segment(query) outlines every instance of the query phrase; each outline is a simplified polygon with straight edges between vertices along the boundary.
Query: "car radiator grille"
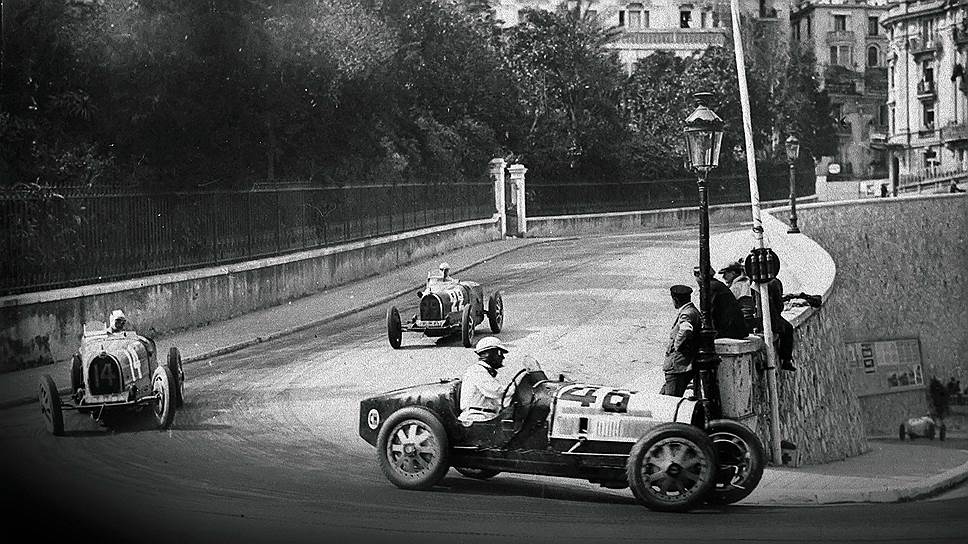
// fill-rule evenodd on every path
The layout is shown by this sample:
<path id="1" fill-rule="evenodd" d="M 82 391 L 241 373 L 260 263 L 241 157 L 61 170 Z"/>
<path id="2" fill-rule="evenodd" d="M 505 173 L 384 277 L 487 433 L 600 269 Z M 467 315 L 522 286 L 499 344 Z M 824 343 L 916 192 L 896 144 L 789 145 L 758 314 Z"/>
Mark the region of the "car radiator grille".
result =
<path id="1" fill-rule="evenodd" d="M 123 381 L 119 365 L 112 357 L 105 355 L 97 357 L 90 362 L 88 373 L 88 383 L 91 395 L 98 395 L 118 393 L 122 391 Z"/>
<path id="2" fill-rule="evenodd" d="M 440 299 L 435 295 L 431 294 L 423 297 L 420 303 L 420 319 L 427 321 L 434 321 L 444 319 L 442 312 L 442 305 Z"/>

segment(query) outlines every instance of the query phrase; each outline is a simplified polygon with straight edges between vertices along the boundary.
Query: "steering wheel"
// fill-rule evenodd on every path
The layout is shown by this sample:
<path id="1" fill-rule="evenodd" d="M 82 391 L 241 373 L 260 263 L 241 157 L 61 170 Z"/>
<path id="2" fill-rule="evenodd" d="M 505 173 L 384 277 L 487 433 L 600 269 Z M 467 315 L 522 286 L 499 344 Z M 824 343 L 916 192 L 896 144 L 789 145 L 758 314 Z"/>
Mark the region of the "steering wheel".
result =
<path id="1" fill-rule="evenodd" d="M 504 409 L 510 406 L 516 392 L 518 386 L 523 379 L 523 377 L 527 374 L 528 370 L 527 368 L 521 368 L 511 380 L 505 389 L 502 395 L 501 404 Z"/>

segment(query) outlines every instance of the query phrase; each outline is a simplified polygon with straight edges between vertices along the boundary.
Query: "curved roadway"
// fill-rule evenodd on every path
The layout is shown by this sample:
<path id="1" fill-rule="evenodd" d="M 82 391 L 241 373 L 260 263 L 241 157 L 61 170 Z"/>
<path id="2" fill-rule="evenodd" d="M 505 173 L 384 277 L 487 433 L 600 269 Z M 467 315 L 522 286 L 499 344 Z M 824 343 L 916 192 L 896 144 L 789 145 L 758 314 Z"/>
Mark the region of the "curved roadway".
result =
<path id="1" fill-rule="evenodd" d="M 45 433 L 37 404 L 0 411 L 0 445 L 8 536 L 22 524 L 33 538 L 55 537 L 147 542 L 329 542 L 339 538 L 371 542 L 546 542 L 731 541 L 956 541 L 968 533 L 966 498 L 925 503 L 802 508 L 733 507 L 701 510 L 689 515 L 658 514 L 636 504 L 628 491 L 606 490 L 581 481 L 504 474 L 486 482 L 467 479 L 452 471 L 433 492 L 406 492 L 391 486 L 379 471 L 374 450 L 357 436 L 358 400 L 392 388 L 458 375 L 476 357 L 454 339 L 437 340 L 404 332 L 403 349 L 393 351 L 386 341 L 383 306 L 295 335 L 187 366 L 186 403 L 169 432 L 154 431 L 148 417 L 127 417 L 119 428 L 108 430 L 75 413 L 65 413 L 67 436 L 56 438 Z M 512 347 L 504 377 L 512 376 L 516 357 L 534 356 L 551 376 L 562 373 L 591 382 L 659 389 L 661 356 L 673 311 L 667 295 L 671 283 L 691 283 L 696 250 L 693 230 L 569 240 L 537 245 L 487 262 L 458 276 L 482 282 L 486 295 L 501 288 L 506 306 L 505 331 L 499 336 Z M 394 301 L 406 316 L 414 311 L 416 296 Z M 937 525 L 937 518 L 956 521 Z"/>

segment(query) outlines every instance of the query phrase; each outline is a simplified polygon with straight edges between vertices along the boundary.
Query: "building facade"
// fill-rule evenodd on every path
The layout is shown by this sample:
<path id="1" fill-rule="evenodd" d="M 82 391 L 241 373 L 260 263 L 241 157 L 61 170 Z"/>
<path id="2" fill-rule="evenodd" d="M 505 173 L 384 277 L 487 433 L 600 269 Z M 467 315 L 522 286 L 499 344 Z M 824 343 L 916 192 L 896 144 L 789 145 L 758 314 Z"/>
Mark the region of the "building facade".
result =
<path id="1" fill-rule="evenodd" d="M 821 86 L 828 92 L 837 124 L 837 151 L 832 161 L 840 165 L 840 176 L 856 179 L 887 177 L 888 167 L 887 141 L 889 122 L 888 91 L 888 66 L 890 54 L 887 34 L 881 24 L 881 19 L 890 7 L 887 0 L 804 0 L 795 6 L 791 14 L 791 38 L 802 46 L 811 48 L 816 56 Z"/>
<path id="2" fill-rule="evenodd" d="M 881 21 L 889 36 L 888 89 L 889 126 L 888 135 L 892 179 L 911 177 L 929 177 L 942 173 L 968 170 L 968 78 L 965 72 L 968 59 L 968 0 L 923 0 L 894 3 Z"/>
<path id="3" fill-rule="evenodd" d="M 578 3 L 583 12 L 594 17 L 602 26 L 622 30 L 617 39 L 607 46 L 616 51 L 624 66 L 631 70 L 636 61 L 658 51 L 667 51 L 684 58 L 712 46 L 723 46 L 730 29 L 730 0 L 582 0 L 565 2 L 573 7 Z M 787 0 L 740 0 L 740 10 L 771 30 L 785 33 L 789 31 L 789 9 Z M 496 0 L 492 5 L 498 18 L 509 26 L 523 21 L 523 11 L 528 8 L 551 10 L 562 4 L 562 0 Z"/>

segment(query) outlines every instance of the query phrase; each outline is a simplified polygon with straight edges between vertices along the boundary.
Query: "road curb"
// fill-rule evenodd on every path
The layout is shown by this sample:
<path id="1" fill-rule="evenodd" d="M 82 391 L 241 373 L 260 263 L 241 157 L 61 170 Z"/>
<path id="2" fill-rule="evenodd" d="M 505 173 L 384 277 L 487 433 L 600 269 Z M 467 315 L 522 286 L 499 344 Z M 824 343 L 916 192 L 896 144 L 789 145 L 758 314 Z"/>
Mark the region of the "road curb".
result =
<path id="1" fill-rule="evenodd" d="M 373 301 L 361 304 L 352 308 L 298 325 L 240 342 L 184 358 L 181 362 L 185 365 L 238 351 L 265 342 L 284 337 L 306 329 L 325 324 L 374 307 L 383 304 L 417 289 L 423 283 L 402 289 Z M 453 269 L 453 273 L 457 274 L 506 254 L 534 245 L 564 240 L 576 239 L 579 237 L 550 237 L 544 238 L 527 239 L 526 243 L 494 253 L 458 268 Z M 38 397 L 30 396 L 0 402 L 0 410 L 34 403 L 38 401 Z M 69 386 L 57 389 L 59 394 L 64 395 L 72 393 Z"/>

